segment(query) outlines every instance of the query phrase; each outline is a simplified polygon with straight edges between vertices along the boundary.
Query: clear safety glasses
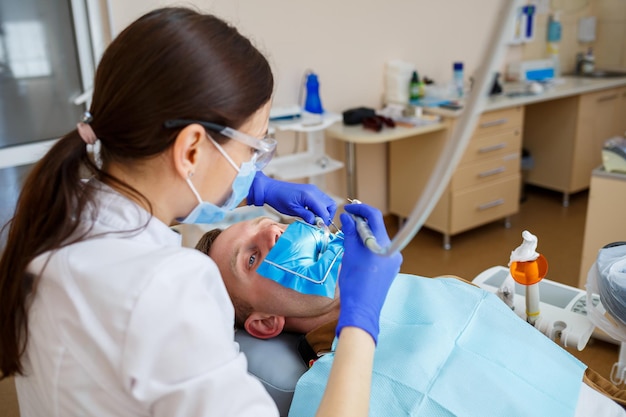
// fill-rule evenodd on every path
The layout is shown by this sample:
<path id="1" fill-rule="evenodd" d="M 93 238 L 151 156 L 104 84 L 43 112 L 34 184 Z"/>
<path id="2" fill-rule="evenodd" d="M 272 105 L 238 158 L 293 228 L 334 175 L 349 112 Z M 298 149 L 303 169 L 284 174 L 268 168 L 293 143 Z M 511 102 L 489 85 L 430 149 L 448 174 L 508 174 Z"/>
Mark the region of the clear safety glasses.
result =
<path id="1" fill-rule="evenodd" d="M 181 128 L 193 124 L 198 124 L 209 130 L 216 132 L 224 136 L 249 146 L 255 150 L 254 161 L 255 169 L 258 171 L 262 170 L 271 160 L 276 150 L 277 143 L 276 139 L 266 136 L 262 140 L 231 128 L 210 122 L 187 119 L 174 119 L 165 121 L 164 126 L 167 128 Z"/>

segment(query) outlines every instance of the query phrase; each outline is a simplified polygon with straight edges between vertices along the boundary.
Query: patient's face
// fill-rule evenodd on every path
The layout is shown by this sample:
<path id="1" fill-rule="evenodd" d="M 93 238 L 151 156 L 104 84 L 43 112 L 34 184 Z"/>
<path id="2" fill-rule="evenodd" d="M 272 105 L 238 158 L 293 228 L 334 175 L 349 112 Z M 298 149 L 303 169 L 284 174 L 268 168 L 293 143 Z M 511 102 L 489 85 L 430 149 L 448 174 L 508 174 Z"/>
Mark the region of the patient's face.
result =
<path id="1" fill-rule="evenodd" d="M 208 255 L 215 261 L 219 268 L 230 296 L 235 300 L 241 300 L 251 305 L 254 311 L 290 317 L 318 317 L 331 311 L 337 307 L 338 299 L 334 300 L 323 296 L 307 295 L 284 287 L 277 283 L 258 274 L 256 270 L 267 254 L 287 227 L 268 218 L 259 218 L 238 223 L 231 226 L 223 231 L 213 243 Z"/>

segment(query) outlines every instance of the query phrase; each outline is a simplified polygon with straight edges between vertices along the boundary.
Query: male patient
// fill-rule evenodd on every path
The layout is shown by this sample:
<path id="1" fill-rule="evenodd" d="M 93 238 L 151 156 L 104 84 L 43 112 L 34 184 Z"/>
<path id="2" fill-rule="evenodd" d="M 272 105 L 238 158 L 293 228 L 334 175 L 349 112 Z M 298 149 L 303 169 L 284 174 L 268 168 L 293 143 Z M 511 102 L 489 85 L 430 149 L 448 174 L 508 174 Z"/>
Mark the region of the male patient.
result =
<path id="1" fill-rule="evenodd" d="M 496 297 L 480 289 L 456 279 L 432 279 L 400 274 L 391 288 L 381 315 L 381 330 L 376 353 L 372 388 L 371 415 L 504 415 L 508 416 L 541 415 L 625 415 L 621 408 L 596 391 L 589 389 L 589 385 L 618 400 L 624 395 L 589 369 L 582 385 L 586 367 L 553 342 L 521 320 Z M 238 223 L 222 231 L 209 231 L 199 242 L 196 248 L 212 257 L 218 266 L 235 307 L 237 325 L 257 338 L 272 338 L 284 331 L 315 334 L 316 329 L 338 317 L 338 298 L 300 293 L 256 273 L 289 226 L 264 218 Z M 332 357 L 326 354 L 298 382 L 291 414 L 304 417 L 319 400 Z M 606 385 L 610 392 L 602 390 Z"/>

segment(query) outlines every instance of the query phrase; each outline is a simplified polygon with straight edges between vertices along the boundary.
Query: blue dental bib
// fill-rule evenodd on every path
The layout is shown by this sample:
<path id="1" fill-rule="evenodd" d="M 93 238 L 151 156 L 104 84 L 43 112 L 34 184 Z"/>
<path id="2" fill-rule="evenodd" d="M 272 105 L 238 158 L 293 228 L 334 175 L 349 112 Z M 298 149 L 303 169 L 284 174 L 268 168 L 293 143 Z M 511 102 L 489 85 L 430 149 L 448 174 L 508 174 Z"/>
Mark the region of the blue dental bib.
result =
<path id="1" fill-rule="evenodd" d="M 478 417 L 521 417 L 536 416 L 569 417 L 574 416 L 586 366 L 536 329 L 521 319 L 495 295 L 453 278 L 432 279 L 399 274 L 391 287 L 381 313 L 379 342 L 375 353 L 369 415 L 377 417 Z M 299 380 L 288 416 L 301 417 L 314 416 L 326 386 L 334 355 L 330 353 L 321 357 Z"/>
<path id="2" fill-rule="evenodd" d="M 333 299 L 343 252 L 343 236 L 342 232 L 331 234 L 317 227 L 300 221 L 296 221 L 288 226 L 266 257 L 257 269 L 257 273 L 264 277 L 271 279 L 286 287 L 304 294 L 325 296 Z"/>

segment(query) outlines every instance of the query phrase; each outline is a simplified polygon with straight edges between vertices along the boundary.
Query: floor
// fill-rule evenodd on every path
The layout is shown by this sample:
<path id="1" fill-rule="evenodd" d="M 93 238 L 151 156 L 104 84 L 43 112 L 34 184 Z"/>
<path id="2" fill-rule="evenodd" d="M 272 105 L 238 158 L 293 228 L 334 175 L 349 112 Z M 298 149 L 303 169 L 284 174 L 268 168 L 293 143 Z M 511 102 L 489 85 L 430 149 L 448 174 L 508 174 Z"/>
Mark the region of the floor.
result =
<path id="1" fill-rule="evenodd" d="M 504 221 L 498 221 L 452 237 L 452 250 L 444 250 L 442 237 L 440 233 L 424 228 L 417 235 L 403 251 L 403 260 L 402 272 L 424 276 L 455 275 L 471 280 L 478 274 L 491 266 L 500 265 L 506 266 L 509 260 L 510 252 L 522 243 L 521 232 L 526 229 L 538 237 L 537 251 L 545 256 L 549 264 L 548 274 L 546 278 L 573 286 L 578 286 L 588 192 L 571 195 L 569 207 L 562 207 L 562 194 L 533 187 L 526 187 L 523 193 L 524 198 L 518 214 L 511 216 L 511 228 L 504 228 Z M 583 351 L 568 348 L 567 350 L 597 372 L 608 378 L 613 364 L 618 360 L 618 345 L 593 338 Z M 397 222 L 394 218 L 387 222 L 391 233 L 395 233 Z"/>

